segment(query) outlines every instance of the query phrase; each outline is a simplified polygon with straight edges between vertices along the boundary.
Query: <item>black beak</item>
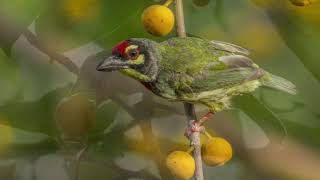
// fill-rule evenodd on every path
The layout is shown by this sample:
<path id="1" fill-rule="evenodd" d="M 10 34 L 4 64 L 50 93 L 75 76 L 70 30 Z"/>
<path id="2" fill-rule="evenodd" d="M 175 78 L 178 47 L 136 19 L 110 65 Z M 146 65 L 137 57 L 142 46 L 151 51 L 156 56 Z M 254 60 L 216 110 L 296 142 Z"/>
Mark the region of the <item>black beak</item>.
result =
<path id="1" fill-rule="evenodd" d="M 98 71 L 104 71 L 108 72 L 115 71 L 128 68 L 128 64 L 117 57 L 113 56 L 111 56 L 105 59 L 101 62 L 99 64 L 96 69 Z"/>

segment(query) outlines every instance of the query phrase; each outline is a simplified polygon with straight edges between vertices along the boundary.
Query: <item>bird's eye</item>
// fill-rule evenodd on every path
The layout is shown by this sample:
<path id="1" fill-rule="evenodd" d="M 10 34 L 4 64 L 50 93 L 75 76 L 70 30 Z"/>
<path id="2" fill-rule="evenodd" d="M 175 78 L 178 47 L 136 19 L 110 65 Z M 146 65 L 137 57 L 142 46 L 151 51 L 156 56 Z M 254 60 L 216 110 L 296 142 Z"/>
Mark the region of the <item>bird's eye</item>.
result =
<path id="1" fill-rule="evenodd" d="M 136 60 L 139 56 L 139 50 L 137 49 L 131 49 L 133 50 L 129 50 L 127 54 L 128 58 L 132 60 Z"/>

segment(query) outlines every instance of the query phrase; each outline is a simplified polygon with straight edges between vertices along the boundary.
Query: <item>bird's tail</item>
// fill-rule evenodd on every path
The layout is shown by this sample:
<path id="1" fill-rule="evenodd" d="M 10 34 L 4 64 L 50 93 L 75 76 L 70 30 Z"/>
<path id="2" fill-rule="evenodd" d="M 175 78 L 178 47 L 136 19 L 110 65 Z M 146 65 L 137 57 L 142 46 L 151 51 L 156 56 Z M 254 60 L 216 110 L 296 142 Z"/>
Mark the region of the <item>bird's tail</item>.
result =
<path id="1" fill-rule="evenodd" d="M 293 95 L 297 93 L 296 86 L 291 82 L 281 77 L 274 75 L 270 73 L 268 73 L 269 77 L 265 80 L 262 81 L 263 85 L 264 85 L 271 88 L 286 92 Z"/>

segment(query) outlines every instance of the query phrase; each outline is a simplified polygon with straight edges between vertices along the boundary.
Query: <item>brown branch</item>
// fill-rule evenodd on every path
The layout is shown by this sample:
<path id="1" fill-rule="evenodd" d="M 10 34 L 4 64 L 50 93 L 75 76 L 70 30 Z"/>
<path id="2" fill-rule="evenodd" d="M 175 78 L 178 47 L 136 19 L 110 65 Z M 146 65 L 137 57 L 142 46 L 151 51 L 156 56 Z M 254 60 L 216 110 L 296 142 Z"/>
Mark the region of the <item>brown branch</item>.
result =
<path id="1" fill-rule="evenodd" d="M 198 132 L 193 132 L 189 138 L 190 142 L 190 144 L 194 147 L 193 154 L 193 158 L 194 156 L 196 166 L 194 178 L 197 180 L 202 180 L 204 179 L 203 172 L 202 163 L 201 152 L 200 133 Z M 176 11 L 177 29 L 177 33 L 179 37 L 186 37 L 185 23 L 184 22 L 183 4 L 182 0 L 176 0 Z M 185 112 L 187 117 L 188 125 L 189 126 L 192 124 L 188 122 L 190 122 L 197 119 L 196 117 L 194 105 L 188 103 L 184 103 Z"/>
<path id="2" fill-rule="evenodd" d="M 51 59 L 56 61 L 61 64 L 65 67 L 71 72 L 78 74 L 79 72 L 79 68 L 67 57 L 61 54 L 60 54 L 49 48 L 47 44 L 45 44 L 38 39 L 33 33 L 24 26 L 20 24 L 11 22 L 13 21 L 4 14 L 0 12 L 0 28 L 1 26 L 0 35 L 0 41 L 4 41 L 5 42 L 10 41 L 10 39 L 14 39 L 20 36 L 20 35 L 24 35 L 30 43 L 31 44 L 36 48 L 51 58 Z"/>
<path id="3" fill-rule="evenodd" d="M 88 148 L 88 146 L 86 146 L 78 152 L 75 157 L 75 171 L 74 169 L 75 173 L 74 171 L 75 180 L 80 180 L 80 165 L 82 158 L 82 157 Z"/>
<path id="4" fill-rule="evenodd" d="M 61 64 L 65 67 L 71 72 L 77 74 L 79 74 L 79 68 L 67 57 L 54 51 L 51 49 L 37 38 L 33 33 L 28 30 L 25 30 L 23 33 L 29 42 L 39 50 L 51 58 L 51 59 L 56 61 Z"/>
<path id="5" fill-rule="evenodd" d="M 203 173 L 202 162 L 201 151 L 200 132 L 194 132 L 189 136 L 190 144 L 194 147 L 193 154 L 193 159 L 194 157 L 196 167 L 194 176 L 196 180 L 203 180 L 204 178 Z M 196 119 L 197 119 L 195 112 L 194 104 L 184 103 L 185 111 L 187 117 L 189 129 L 191 124 L 190 122 Z"/>
<path id="6" fill-rule="evenodd" d="M 177 31 L 177 35 L 180 37 L 184 37 L 188 36 L 186 34 L 184 18 L 183 5 L 183 4 L 182 0 L 176 0 L 176 22 L 177 20 L 176 26 L 177 30 L 175 31 Z"/>
<path id="7" fill-rule="evenodd" d="M 260 177 L 264 177 L 268 179 L 286 179 L 290 178 L 303 179 L 319 179 L 320 175 L 317 171 L 320 167 L 320 159 L 315 152 L 311 148 L 289 138 L 286 143 L 281 145 L 277 144 L 271 144 L 267 147 L 259 149 L 248 149 L 241 138 L 242 134 L 241 130 L 234 123 L 236 116 L 229 113 L 224 112 L 216 119 L 219 123 L 208 122 L 211 127 L 214 125 L 214 131 L 222 136 L 227 138 L 233 146 L 234 153 L 237 155 L 245 167 L 249 169 L 254 169 L 255 173 Z M 183 149 L 187 146 L 182 142 L 171 141 L 172 139 L 157 137 L 155 140 L 160 144 L 163 149 Z M 133 152 L 145 155 L 149 153 L 150 151 L 144 140 L 129 139 L 127 141 L 128 144 L 134 144 L 136 147 L 129 149 Z M 166 179 L 172 179 L 171 177 Z"/>

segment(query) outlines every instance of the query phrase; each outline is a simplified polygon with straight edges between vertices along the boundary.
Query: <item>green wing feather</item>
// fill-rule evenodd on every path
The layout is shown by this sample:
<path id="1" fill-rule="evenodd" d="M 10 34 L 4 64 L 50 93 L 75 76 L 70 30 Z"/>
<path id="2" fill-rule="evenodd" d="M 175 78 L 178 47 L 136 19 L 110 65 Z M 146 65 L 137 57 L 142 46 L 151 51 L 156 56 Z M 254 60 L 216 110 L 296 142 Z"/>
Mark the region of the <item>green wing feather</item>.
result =
<path id="1" fill-rule="evenodd" d="M 218 61 L 218 57 L 227 54 L 231 54 L 226 51 L 217 50 L 210 41 L 208 41 L 198 38 L 188 37 L 186 38 L 172 38 L 168 40 L 161 43 L 162 54 L 162 58 L 160 62 L 161 66 L 164 70 L 169 71 L 173 73 L 184 73 L 189 75 L 194 76 L 200 73 L 209 63 Z"/>
<path id="2" fill-rule="evenodd" d="M 220 41 L 213 40 L 215 41 L 211 41 L 212 46 L 218 50 L 226 51 L 232 53 L 236 54 L 249 55 L 250 53 L 251 52 L 247 49 L 234 44 L 229 43 Z"/>
<path id="3" fill-rule="evenodd" d="M 160 62 L 163 69 L 161 69 L 161 76 L 159 80 L 170 85 L 171 92 L 170 95 L 173 96 L 173 92 L 179 96 L 188 93 L 200 92 L 222 88 L 227 88 L 241 84 L 252 75 L 257 67 L 255 65 L 251 60 L 242 55 L 249 54 L 249 50 L 233 44 L 216 41 L 209 41 L 198 38 L 190 37 L 186 38 L 172 38 L 162 43 L 161 42 L 162 50 L 162 58 Z M 161 90 L 167 89 L 169 87 L 166 87 Z"/>
<path id="4" fill-rule="evenodd" d="M 244 68 L 240 67 L 242 68 L 232 68 L 219 71 L 208 71 L 206 76 L 205 74 L 204 77 L 195 78 L 192 84 L 191 85 L 192 89 L 196 92 L 213 90 L 225 88 L 230 88 L 239 85 L 246 82 L 248 78 L 252 76 L 254 74 L 255 70 L 251 68 Z"/>
<path id="5" fill-rule="evenodd" d="M 274 88 L 284 90 L 287 92 L 294 92 L 294 87 L 287 80 L 276 78 L 277 81 L 273 80 L 275 76 L 263 70 L 250 59 L 243 55 L 249 55 L 249 50 L 233 44 L 216 41 L 207 41 L 199 38 L 189 37 L 187 38 L 172 38 L 165 42 L 161 43 L 162 49 L 162 58 L 160 62 L 162 69 L 160 69 L 160 76 L 158 79 L 158 87 L 160 95 L 172 100 L 189 101 L 204 103 L 219 103 L 220 100 L 225 104 L 232 96 L 251 92 L 261 85 L 265 85 Z"/>

